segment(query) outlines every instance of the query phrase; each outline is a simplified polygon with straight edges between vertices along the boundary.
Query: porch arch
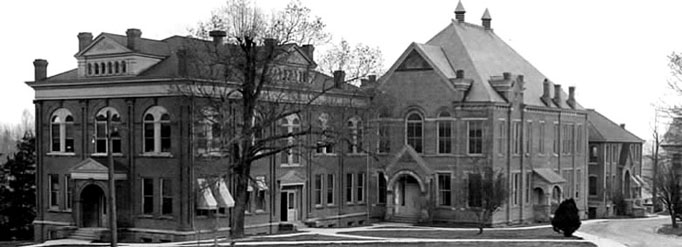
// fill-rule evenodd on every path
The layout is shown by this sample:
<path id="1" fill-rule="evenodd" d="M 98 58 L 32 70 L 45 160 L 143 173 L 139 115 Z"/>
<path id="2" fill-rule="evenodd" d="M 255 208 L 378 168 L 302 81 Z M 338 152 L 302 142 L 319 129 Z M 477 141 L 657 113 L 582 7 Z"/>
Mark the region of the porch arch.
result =
<path id="1" fill-rule="evenodd" d="M 404 175 L 407 175 L 412 177 L 417 181 L 419 186 L 422 193 L 426 193 L 426 186 L 424 182 L 419 175 L 414 172 L 410 170 L 400 170 L 393 175 L 389 181 L 389 182 L 387 186 L 387 190 L 392 192 L 396 182 L 401 177 Z"/>

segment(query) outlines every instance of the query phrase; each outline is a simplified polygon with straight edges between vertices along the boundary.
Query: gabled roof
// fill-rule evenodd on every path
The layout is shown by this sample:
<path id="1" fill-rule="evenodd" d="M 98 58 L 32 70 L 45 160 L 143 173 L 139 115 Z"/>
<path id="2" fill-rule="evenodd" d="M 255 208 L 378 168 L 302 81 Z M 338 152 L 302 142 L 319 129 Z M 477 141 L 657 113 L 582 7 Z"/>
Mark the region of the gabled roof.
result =
<path id="1" fill-rule="evenodd" d="M 619 142 L 642 143 L 645 141 L 643 140 L 601 114 L 593 109 L 588 109 L 588 120 L 589 142 Z"/>
<path id="2" fill-rule="evenodd" d="M 548 78 L 539 71 L 500 38 L 491 30 L 487 30 L 481 26 L 454 20 L 425 44 L 411 44 L 393 66 L 382 79 L 383 85 L 398 65 L 402 63 L 406 54 L 413 50 L 418 50 L 424 57 L 444 79 L 454 79 L 456 70 L 463 70 L 467 79 L 472 79 L 473 83 L 464 101 L 473 102 L 507 102 L 492 87 L 488 81 L 493 77 L 502 76 L 506 71 L 516 75 L 523 75 L 525 83 L 524 104 L 538 106 L 546 106 L 541 99 L 543 92 L 543 82 Z M 568 95 L 562 90 L 562 101 L 558 107 L 565 108 L 570 108 L 566 102 Z M 554 95 L 554 85 L 550 80 L 550 96 Z M 576 109 L 584 109 L 580 105 L 576 103 Z M 549 107 L 557 107 L 554 103 Z"/>

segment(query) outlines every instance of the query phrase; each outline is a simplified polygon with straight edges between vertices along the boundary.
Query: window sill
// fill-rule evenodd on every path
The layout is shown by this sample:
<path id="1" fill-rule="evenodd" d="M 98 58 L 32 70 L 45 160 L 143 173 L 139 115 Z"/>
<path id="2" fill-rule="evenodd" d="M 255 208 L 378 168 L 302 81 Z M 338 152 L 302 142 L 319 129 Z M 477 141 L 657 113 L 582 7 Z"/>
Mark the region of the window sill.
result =
<path id="1" fill-rule="evenodd" d="M 300 167 L 303 165 L 299 164 L 281 164 L 281 167 L 289 167 L 291 168 Z"/>
<path id="2" fill-rule="evenodd" d="M 143 215 L 138 215 L 137 218 L 146 219 L 153 219 L 154 217 L 153 215 L 145 214 L 141 214 Z"/>
<path id="3" fill-rule="evenodd" d="M 105 153 L 93 153 L 89 155 L 92 157 L 105 157 L 109 154 Z M 117 157 L 123 157 L 123 154 L 121 153 L 112 153 L 112 156 Z"/>
<path id="4" fill-rule="evenodd" d="M 484 157 L 485 155 L 481 153 L 482 154 L 475 154 L 467 153 L 467 156 L 476 157 Z"/>
<path id="5" fill-rule="evenodd" d="M 255 209 L 255 214 L 263 214 L 268 213 L 264 210 L 257 209 L 256 211 Z"/>
<path id="6" fill-rule="evenodd" d="M 337 153 L 314 153 L 313 156 L 323 156 L 321 157 L 328 156 L 337 156 Z"/>
<path id="7" fill-rule="evenodd" d="M 322 209 L 323 207 L 323 205 L 319 204 L 317 204 L 313 207 L 317 209 Z"/>
<path id="8" fill-rule="evenodd" d="M 144 153 L 140 154 L 140 156 L 145 157 L 150 157 L 167 158 L 171 158 L 174 156 L 170 153 L 168 152 L 158 153 L 151 152 L 147 153 Z"/>
<path id="9" fill-rule="evenodd" d="M 163 216 L 159 216 L 158 219 L 164 220 L 168 220 L 173 221 L 174 219 L 174 217 L 170 215 L 161 215 Z"/>
<path id="10" fill-rule="evenodd" d="M 448 157 L 456 156 L 455 154 L 451 153 L 437 153 L 432 156 Z"/>
<path id="11" fill-rule="evenodd" d="M 329 208 L 336 208 L 336 205 L 334 204 L 327 204 L 326 207 Z"/>
<path id="12" fill-rule="evenodd" d="M 48 156 L 76 156 L 76 153 L 72 152 L 49 152 L 45 154 Z"/>

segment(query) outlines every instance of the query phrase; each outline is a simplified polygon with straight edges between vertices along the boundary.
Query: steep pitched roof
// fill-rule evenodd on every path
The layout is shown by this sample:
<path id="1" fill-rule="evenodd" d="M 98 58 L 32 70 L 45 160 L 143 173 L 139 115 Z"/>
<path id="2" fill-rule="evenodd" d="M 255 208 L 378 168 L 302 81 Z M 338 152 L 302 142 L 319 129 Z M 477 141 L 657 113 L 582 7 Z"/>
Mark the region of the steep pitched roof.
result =
<path id="1" fill-rule="evenodd" d="M 543 92 L 543 82 L 547 77 L 539 71 L 493 32 L 481 26 L 453 20 L 448 26 L 426 43 L 428 45 L 441 47 L 444 53 L 453 66 L 452 70 L 464 70 L 466 77 L 475 80 L 465 101 L 481 101 L 504 102 L 503 98 L 492 88 L 488 82 L 493 76 L 499 76 L 506 72 L 518 75 L 524 75 L 525 86 L 524 99 L 524 104 L 539 106 L 546 106 L 541 100 Z M 561 108 L 569 108 L 565 101 L 568 97 L 566 93 L 562 91 L 562 97 Z M 550 90 L 554 89 L 553 83 L 550 82 Z M 575 108 L 582 109 L 577 103 Z"/>
<path id="2" fill-rule="evenodd" d="M 645 141 L 638 137 L 593 109 L 588 109 L 589 137 L 589 142 L 637 142 L 641 143 Z"/>

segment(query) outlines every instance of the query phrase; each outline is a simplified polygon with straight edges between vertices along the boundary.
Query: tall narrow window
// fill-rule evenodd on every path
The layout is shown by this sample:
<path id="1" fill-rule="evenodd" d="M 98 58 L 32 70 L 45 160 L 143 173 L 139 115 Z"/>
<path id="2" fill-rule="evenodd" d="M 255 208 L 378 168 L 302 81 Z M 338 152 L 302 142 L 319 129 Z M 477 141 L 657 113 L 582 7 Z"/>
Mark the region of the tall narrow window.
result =
<path id="1" fill-rule="evenodd" d="M 469 184 L 468 185 L 468 203 L 469 207 L 479 207 L 482 205 L 481 196 L 482 191 L 481 190 L 481 185 L 482 179 L 480 174 L 473 174 L 473 173 L 468 175 Z"/>
<path id="2" fill-rule="evenodd" d="M 329 205 L 333 205 L 335 196 L 334 197 L 335 185 L 335 179 L 334 174 L 327 174 L 326 187 L 327 192 L 326 193 L 326 203 Z"/>
<path id="3" fill-rule="evenodd" d="M 584 150 L 583 135 L 583 126 L 581 125 L 577 125 L 576 142 L 576 154 L 582 154 Z"/>
<path id="4" fill-rule="evenodd" d="M 580 198 L 580 193 L 582 190 L 581 185 L 582 187 L 582 170 L 580 169 L 576 169 L 576 175 L 575 179 L 576 181 L 575 192 L 575 196 L 576 198 Z"/>
<path id="5" fill-rule="evenodd" d="M 498 133 L 497 140 L 498 154 L 506 154 L 506 150 L 507 128 L 506 121 L 502 120 L 501 120 L 497 123 L 498 127 Z"/>
<path id="6" fill-rule="evenodd" d="M 110 135 L 113 144 L 111 148 L 112 153 L 121 153 L 121 135 L 119 134 L 120 120 L 121 120 L 118 111 L 111 107 L 106 107 L 99 111 L 96 116 L 95 120 L 96 124 L 95 132 L 95 149 L 96 153 L 107 153 L 107 149 L 109 145 L 107 141 L 107 130 L 111 131 Z M 107 112 L 110 118 L 111 126 L 107 126 Z"/>
<path id="7" fill-rule="evenodd" d="M 173 212 L 173 202 L 172 183 L 171 179 L 162 178 L 161 180 L 160 178 L 161 198 L 161 211 L 162 215 L 171 215 Z"/>
<path id="8" fill-rule="evenodd" d="M 514 205 L 518 205 L 520 200 L 519 201 L 520 185 L 520 173 L 516 172 L 512 173 L 512 204 Z"/>
<path id="9" fill-rule="evenodd" d="M 533 126 L 532 122 L 527 122 L 526 125 L 525 132 L 525 136 L 524 141 L 525 145 L 524 149 L 525 154 L 529 155 L 530 154 L 534 151 L 532 150 L 533 146 L 533 141 L 532 143 L 533 137 Z"/>
<path id="10" fill-rule="evenodd" d="M 423 122 L 422 118 L 419 114 L 415 113 L 410 113 L 407 118 L 407 128 L 406 135 L 407 144 L 411 146 L 417 153 L 423 153 Z"/>
<path id="11" fill-rule="evenodd" d="M 438 135 L 438 154 L 447 154 L 452 152 L 452 121 L 447 118 L 450 118 L 450 113 L 444 111 L 439 114 L 439 120 L 437 121 Z"/>
<path id="12" fill-rule="evenodd" d="M 378 153 L 389 153 L 390 151 L 390 128 L 387 122 L 381 122 L 379 123 L 378 132 Z"/>
<path id="13" fill-rule="evenodd" d="M 143 133 L 144 137 L 143 148 L 144 152 L 149 153 L 165 153 L 170 152 L 171 140 L 170 116 L 164 108 L 159 106 L 156 106 L 149 109 L 144 116 L 144 129 Z"/>
<path id="14" fill-rule="evenodd" d="M 153 179 L 149 178 L 144 178 L 143 177 L 141 187 L 142 185 L 142 214 L 149 215 L 153 214 L 154 207 L 153 203 L 154 199 L 153 186 Z"/>
<path id="15" fill-rule="evenodd" d="M 377 189 L 378 189 L 377 197 L 377 202 L 381 204 L 385 204 L 387 199 L 387 182 L 383 172 L 379 172 L 377 175 L 378 179 L 377 183 L 378 183 Z"/>
<path id="16" fill-rule="evenodd" d="M 526 203 L 530 203 L 530 199 L 532 194 L 532 172 L 527 172 L 526 175 Z"/>
<path id="17" fill-rule="evenodd" d="M 322 133 L 319 138 L 316 149 L 316 153 L 321 154 L 330 154 L 334 152 L 333 150 L 334 144 L 332 138 L 330 138 L 330 133 L 328 133 L 330 129 L 329 124 L 330 118 L 327 113 L 323 113 L 319 115 L 318 122 Z"/>
<path id="18" fill-rule="evenodd" d="M 474 121 L 468 121 L 468 154 L 482 154 L 483 152 L 482 147 L 483 149 L 483 121 L 476 120 Z"/>
<path id="19" fill-rule="evenodd" d="M 213 109 L 205 108 L 198 114 L 198 121 L 196 124 L 195 132 L 197 152 L 201 155 L 216 156 L 220 155 L 222 148 L 222 137 L 224 136 L 222 122 L 223 116 Z M 170 132 L 170 127 L 169 125 L 167 132 Z M 170 139 L 167 140 L 170 147 Z M 170 138 L 170 133 L 168 135 Z M 151 128 L 151 126 L 147 128 Z"/>
<path id="20" fill-rule="evenodd" d="M 347 123 L 350 136 L 350 144 L 348 147 L 348 152 L 354 154 L 363 152 L 362 151 L 362 134 L 363 136 L 362 129 L 361 124 L 362 124 L 361 120 L 357 117 L 355 117 L 350 119 Z"/>
<path id="21" fill-rule="evenodd" d="M 545 153 L 545 122 L 541 121 L 539 125 L 539 129 L 538 140 L 539 151 L 538 151 L 541 155 Z"/>
<path id="22" fill-rule="evenodd" d="M 356 185 L 357 183 L 356 190 L 356 198 L 357 202 L 362 203 L 365 201 L 364 193 L 365 183 L 365 173 L 358 173 L 357 176 Z"/>
<path id="23" fill-rule="evenodd" d="M 594 196 L 598 195 L 597 194 L 598 180 L 597 176 L 593 175 L 590 175 L 589 178 L 588 183 L 589 191 L 589 195 Z"/>
<path id="24" fill-rule="evenodd" d="M 59 192 L 60 188 L 59 181 L 59 175 L 57 174 L 48 174 L 48 184 L 49 188 L 48 188 L 50 193 L 49 196 L 49 204 L 50 208 L 54 208 L 55 209 L 59 207 Z"/>
<path id="25" fill-rule="evenodd" d="M 449 173 L 439 173 L 438 176 L 438 205 L 443 206 L 451 206 L 451 196 L 452 192 L 451 183 L 451 174 Z"/>
<path id="26" fill-rule="evenodd" d="M 560 136 L 559 123 L 557 122 L 555 122 L 553 126 L 553 153 L 555 154 L 559 154 L 560 150 L 559 151 L 560 147 Z"/>
<path id="27" fill-rule="evenodd" d="M 345 182 L 346 188 L 346 203 L 350 203 L 349 204 L 353 202 L 353 174 L 349 173 L 347 174 L 346 175 L 346 184 Z"/>
<path id="28" fill-rule="evenodd" d="M 73 117 L 70 112 L 64 108 L 60 108 L 53 113 L 51 119 L 51 151 L 54 152 L 66 153 L 70 153 L 74 152 L 74 140 L 73 136 L 74 132 L 73 129 L 74 121 Z"/>
<path id="29" fill-rule="evenodd" d="M 322 193 L 323 175 L 321 174 L 316 174 L 314 177 L 314 201 L 316 206 L 322 206 Z"/>
<path id="30" fill-rule="evenodd" d="M 521 126 L 522 126 L 520 121 L 514 121 L 512 124 L 512 154 L 516 155 L 520 155 L 521 153 Z"/>
<path id="31" fill-rule="evenodd" d="M 280 153 L 280 161 L 282 165 L 300 165 L 300 153 L 298 152 L 297 137 L 291 136 L 286 139 L 283 143 L 283 145 L 291 147 L 286 150 L 281 152 Z M 297 115 L 289 115 L 281 121 L 280 127 L 283 134 L 288 133 L 294 135 L 300 131 L 300 121 Z"/>
<path id="32" fill-rule="evenodd" d="M 70 178 L 70 174 L 69 176 L 68 174 L 64 176 L 64 186 L 63 188 L 65 193 L 64 204 L 66 206 L 64 206 L 66 210 L 71 210 L 72 208 L 72 194 L 70 186 L 71 183 Z"/>

